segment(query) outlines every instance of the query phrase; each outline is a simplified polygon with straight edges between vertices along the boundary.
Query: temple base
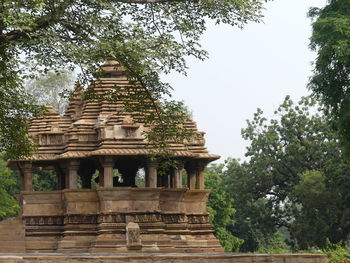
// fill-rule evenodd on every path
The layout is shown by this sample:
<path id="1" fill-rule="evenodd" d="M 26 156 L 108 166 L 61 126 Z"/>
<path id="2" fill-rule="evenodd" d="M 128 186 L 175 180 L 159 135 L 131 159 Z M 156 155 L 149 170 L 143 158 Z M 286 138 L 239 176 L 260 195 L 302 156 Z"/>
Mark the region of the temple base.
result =
<path id="1" fill-rule="evenodd" d="M 0 263 L 51 263 L 79 263 L 83 262 L 96 263 L 122 263 L 127 262 L 150 263 L 163 263 L 167 262 L 182 263 L 182 262 L 201 263 L 207 262 L 214 263 L 249 263 L 253 262 L 258 263 L 327 263 L 328 261 L 326 255 L 313 254 L 282 254 L 276 255 L 272 254 L 268 255 L 264 254 L 244 254 L 222 253 L 211 253 L 207 254 L 203 253 L 197 254 L 175 253 L 168 254 L 150 253 L 145 254 L 116 254 L 72 254 L 68 255 L 56 254 L 42 254 L 38 255 L 32 254 L 0 254 Z"/>
<path id="2" fill-rule="evenodd" d="M 21 196 L 22 204 L 22 216 L 15 219 L 0 222 L 0 253 L 86 253 L 194 253 L 223 252 L 223 248 L 213 234 L 213 228 L 209 221 L 208 214 L 206 210 L 206 202 L 210 191 L 206 190 L 171 189 L 165 188 L 141 188 L 117 187 L 111 188 L 68 190 L 44 192 L 22 192 Z"/>

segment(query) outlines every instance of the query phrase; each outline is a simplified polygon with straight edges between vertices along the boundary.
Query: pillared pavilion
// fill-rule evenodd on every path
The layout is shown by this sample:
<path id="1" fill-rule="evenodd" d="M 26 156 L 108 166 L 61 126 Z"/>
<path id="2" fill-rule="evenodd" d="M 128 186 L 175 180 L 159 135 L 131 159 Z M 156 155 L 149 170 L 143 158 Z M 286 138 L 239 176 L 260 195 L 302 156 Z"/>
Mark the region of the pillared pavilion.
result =
<path id="1" fill-rule="evenodd" d="M 209 221 L 206 204 L 210 190 L 204 188 L 204 168 L 210 162 L 220 157 L 209 153 L 205 147 L 204 133 L 197 130 L 195 122 L 188 120 L 183 127 L 194 132 L 186 145 L 178 142 L 169 142 L 169 147 L 174 153 L 173 158 L 177 164 L 166 174 L 161 175 L 156 171 L 160 161 L 150 157 L 153 151 L 144 134 L 150 127 L 138 119 L 123 111 L 123 100 L 113 101 L 86 99 L 82 90 L 77 87 L 64 115 L 60 115 L 49 107 L 45 116 L 31 120 L 29 133 L 37 145 L 37 152 L 27 160 L 13 160 L 9 162 L 10 166 L 19 168 L 22 178 L 22 190 L 20 195 L 21 211 L 20 216 L 0 223 L 0 252 L 69 252 L 111 253 L 128 252 L 219 252 L 224 250 L 213 234 L 212 226 Z M 104 94 L 116 87 L 127 87 L 128 81 L 123 69 L 117 62 L 110 62 L 102 66 L 104 74 L 90 87 L 97 94 Z M 43 192 L 33 191 L 32 182 L 33 169 L 38 168 L 55 171 L 57 182 L 57 189 Z M 138 186 L 135 180 L 138 173 L 144 174 L 144 183 Z M 96 181 L 98 186 L 92 187 Z M 6 231 L 14 233 L 6 235 Z M 181 179 L 186 177 L 186 182 Z"/>

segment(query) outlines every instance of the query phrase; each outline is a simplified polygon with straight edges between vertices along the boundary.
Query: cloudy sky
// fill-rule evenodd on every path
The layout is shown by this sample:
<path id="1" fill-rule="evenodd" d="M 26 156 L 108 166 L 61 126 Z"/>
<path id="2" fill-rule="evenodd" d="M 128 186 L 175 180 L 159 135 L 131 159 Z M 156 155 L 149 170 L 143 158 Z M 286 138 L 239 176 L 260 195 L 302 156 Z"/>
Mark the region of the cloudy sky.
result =
<path id="1" fill-rule="evenodd" d="M 211 153 L 220 154 L 222 162 L 228 157 L 232 157 L 244 159 L 245 148 L 248 144 L 241 137 L 241 128 L 246 127 L 246 119 L 251 119 L 257 108 L 261 108 L 270 117 L 286 95 L 291 95 L 292 99 L 296 100 L 309 93 L 306 84 L 311 73 L 311 63 L 315 56 L 308 48 L 309 38 L 311 34 L 311 22 L 307 15 L 308 9 L 313 6 L 323 7 L 327 0 L 276 0 L 266 4 L 264 23 L 258 24 L 249 24 L 242 30 L 226 26 L 218 26 L 210 25 L 202 40 L 203 47 L 210 52 L 210 58 L 203 62 L 195 60 L 189 60 L 188 77 L 173 74 L 165 78 L 174 86 L 174 97 L 178 100 L 184 100 L 193 112 L 193 116 L 200 130 L 205 131 L 207 144 Z"/>

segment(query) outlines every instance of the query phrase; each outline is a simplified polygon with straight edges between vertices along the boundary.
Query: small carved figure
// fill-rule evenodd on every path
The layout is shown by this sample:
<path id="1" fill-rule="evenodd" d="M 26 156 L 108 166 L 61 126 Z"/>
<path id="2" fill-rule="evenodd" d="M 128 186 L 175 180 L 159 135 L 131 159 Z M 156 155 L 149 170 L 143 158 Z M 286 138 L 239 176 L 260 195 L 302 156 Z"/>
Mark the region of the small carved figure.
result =
<path id="1" fill-rule="evenodd" d="M 127 241 L 127 245 L 128 249 L 133 250 L 140 250 L 142 246 L 141 244 L 140 231 L 139 225 L 136 223 L 131 222 L 127 224 L 126 229 Z"/>

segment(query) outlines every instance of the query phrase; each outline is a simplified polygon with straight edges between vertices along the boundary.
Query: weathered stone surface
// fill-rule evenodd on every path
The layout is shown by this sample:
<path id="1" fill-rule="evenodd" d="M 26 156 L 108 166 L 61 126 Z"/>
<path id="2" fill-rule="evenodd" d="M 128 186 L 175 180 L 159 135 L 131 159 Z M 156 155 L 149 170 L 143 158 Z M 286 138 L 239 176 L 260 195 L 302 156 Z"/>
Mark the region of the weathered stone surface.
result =
<path id="1" fill-rule="evenodd" d="M 16 255 L 4 254 L 0 254 L 0 262 L 3 263 L 55 263 L 80 263 L 84 262 L 95 263 L 122 263 L 126 262 L 135 263 L 180 263 L 184 262 L 199 263 L 204 263 L 208 262 L 213 263 L 292 263 L 327 263 L 328 261 L 326 255 L 309 254 L 268 255 L 264 254 L 235 254 L 231 253 L 187 254 L 178 253 L 160 254 L 153 253 L 139 254 L 132 254 L 72 254 L 68 255 L 52 254 L 43 254 L 39 255 L 31 254 L 20 254 Z"/>
<path id="2" fill-rule="evenodd" d="M 0 242 L 3 246 L 1 252 L 12 252 L 49 253 L 53 252 L 66 253 L 123 253 L 135 251 L 144 252 L 186 252 L 190 253 L 199 252 L 223 252 L 223 248 L 213 234 L 212 226 L 209 222 L 205 204 L 208 197 L 209 190 L 198 190 L 159 188 L 146 188 L 117 187 L 113 188 L 85 189 L 65 189 L 60 191 L 44 192 L 25 192 L 21 195 L 23 216 L 18 219 L 0 222 L 0 227 L 8 230 L 0 232 Z M 134 231 L 128 232 L 129 223 L 138 224 L 138 241 L 132 241 L 130 237 Z M 11 250 L 5 250 L 7 246 L 11 246 Z"/>
<path id="3" fill-rule="evenodd" d="M 149 128 L 149 124 L 144 123 L 142 114 L 133 116 L 129 113 L 122 112 L 125 102 L 119 99 L 111 100 L 98 100 L 87 99 L 82 88 L 77 86 L 64 115 L 60 116 L 54 109 L 49 107 L 45 115 L 31 120 L 29 129 L 29 133 L 37 144 L 37 153 L 29 158 L 34 161 L 40 161 L 57 162 L 68 159 L 72 160 L 90 157 L 119 156 L 146 156 L 151 154 L 154 149 L 143 134 Z M 118 89 L 123 96 L 115 96 L 120 98 L 135 91 L 141 94 L 145 90 L 135 87 L 131 87 L 124 69 L 117 61 L 111 61 L 101 66 L 106 74 L 90 84 L 89 90 L 99 94 L 108 94 Z M 193 131 L 194 135 L 185 142 L 169 143 L 169 147 L 173 150 L 177 157 L 202 159 L 209 162 L 218 159 L 218 155 L 210 154 L 205 146 L 204 133 L 197 130 L 195 121 L 189 120 L 184 123 L 183 128 Z M 71 188 L 76 188 L 76 184 L 73 179 Z M 28 181 L 26 190 L 30 190 L 31 186 Z M 19 161 L 14 160 L 12 166 Z M 112 187 L 110 179 L 108 187 Z M 25 177 L 30 179 L 30 173 Z"/>
<path id="4" fill-rule="evenodd" d="M 131 222 L 127 224 L 126 229 L 126 234 L 127 248 L 130 250 L 141 250 L 142 247 L 140 233 L 140 228 L 138 224 L 133 222 Z"/>
<path id="5" fill-rule="evenodd" d="M 11 240 L 7 232 L 0 237 L 3 247 L 8 247 L 8 241 L 12 242 L 12 252 L 28 252 L 37 253 L 56 252 L 63 253 L 104 252 L 118 253 L 135 251 L 142 252 L 222 252 L 223 248 L 213 234 L 213 228 L 209 222 L 206 204 L 210 190 L 204 190 L 203 169 L 210 162 L 219 158 L 218 154 L 210 154 L 205 146 L 204 133 L 197 130 L 196 123 L 188 119 L 181 127 L 193 132 L 184 141 L 169 140 L 165 142 L 173 154 L 174 167 L 165 169 L 163 174 L 159 172 L 163 158 L 155 158 L 154 154 L 157 147 L 148 140 L 144 132 L 151 129 L 153 124 L 147 121 L 151 109 L 140 112 L 127 112 L 125 106 L 136 103 L 130 94 L 136 92 L 141 95 L 144 90 L 136 85 L 129 83 L 124 67 L 115 61 L 108 61 L 102 68 L 103 74 L 87 88 L 88 93 L 102 96 L 88 96 L 79 85 L 75 89 L 63 117 L 49 107 L 43 116 L 33 118 L 29 122 L 29 133 L 38 148 L 34 155 L 24 159 L 10 160 L 7 165 L 19 168 L 23 183 L 20 197 L 21 205 L 21 219 L 11 227 L 15 229 L 22 229 L 21 236 L 17 236 L 16 240 Z M 32 181 L 34 168 L 50 170 L 56 174 L 57 184 L 57 191 L 33 192 Z M 181 171 L 187 167 L 193 174 L 190 189 L 184 188 Z M 146 176 L 144 182 L 135 182 L 138 171 Z M 113 100 L 104 99 L 105 94 L 110 99 L 113 92 Z M 132 238 L 137 236 L 137 241 Z M 97 185 L 97 189 L 91 189 Z"/>
<path id="6" fill-rule="evenodd" d="M 23 225 L 21 217 L 16 217 L 0 222 L 0 253 L 22 253 L 26 252 L 25 247 L 25 238 L 24 240 L 25 232 L 24 225 Z"/>

